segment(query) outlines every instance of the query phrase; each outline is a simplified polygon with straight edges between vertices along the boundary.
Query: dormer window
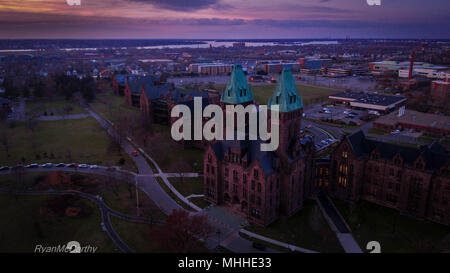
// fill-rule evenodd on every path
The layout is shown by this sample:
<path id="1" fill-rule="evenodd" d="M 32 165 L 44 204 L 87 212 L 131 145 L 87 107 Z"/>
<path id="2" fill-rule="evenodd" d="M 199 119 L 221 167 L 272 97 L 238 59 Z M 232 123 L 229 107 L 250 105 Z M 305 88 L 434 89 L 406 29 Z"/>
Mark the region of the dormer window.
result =
<path id="1" fill-rule="evenodd" d="M 276 104 L 279 104 L 279 96 L 276 96 Z"/>
<path id="2" fill-rule="evenodd" d="M 230 93 L 230 89 L 227 91 L 229 97 L 230 95 L 231 97 Z"/>
<path id="3" fill-rule="evenodd" d="M 244 96 L 248 95 L 247 94 L 247 90 L 245 88 L 244 90 Z"/>
<path id="4" fill-rule="evenodd" d="M 243 91 L 244 90 L 240 89 L 240 94 L 241 98 L 243 95 Z"/>

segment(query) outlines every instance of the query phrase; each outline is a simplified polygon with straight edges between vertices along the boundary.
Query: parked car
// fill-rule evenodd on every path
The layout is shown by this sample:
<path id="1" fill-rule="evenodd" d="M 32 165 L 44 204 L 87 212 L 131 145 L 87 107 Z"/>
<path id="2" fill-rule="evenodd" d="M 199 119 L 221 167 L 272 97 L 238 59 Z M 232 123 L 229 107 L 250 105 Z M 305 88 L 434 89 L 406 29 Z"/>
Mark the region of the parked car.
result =
<path id="1" fill-rule="evenodd" d="M 253 242 L 252 247 L 253 245 L 253 248 L 263 251 L 264 251 L 266 247 L 262 244 L 258 242 Z"/>
<path id="2" fill-rule="evenodd" d="M 96 165 L 92 165 L 91 164 L 90 169 L 97 169 L 100 167 Z"/>
<path id="3" fill-rule="evenodd" d="M 67 165 L 64 163 L 59 163 L 54 166 L 58 167 L 64 167 Z"/>
<path id="4" fill-rule="evenodd" d="M 4 171 L 9 170 L 9 167 L 7 166 L 2 166 L 1 168 L 0 166 L 0 171 Z"/>
<path id="5" fill-rule="evenodd" d="M 137 157 L 138 156 L 138 152 L 135 150 L 132 152 L 133 156 Z"/>
<path id="6" fill-rule="evenodd" d="M 87 168 L 90 166 L 86 164 L 81 164 L 77 167 L 82 168 Z"/>
<path id="7" fill-rule="evenodd" d="M 401 131 L 397 129 L 397 130 L 392 131 L 391 134 L 399 134 L 400 132 Z"/>
<path id="8" fill-rule="evenodd" d="M 71 163 L 66 166 L 70 168 L 74 168 L 78 167 L 78 164 L 77 163 Z"/>
<path id="9" fill-rule="evenodd" d="M 309 124 L 309 125 L 306 126 L 307 129 L 309 129 L 313 126 Z"/>
<path id="10" fill-rule="evenodd" d="M 30 164 L 24 167 L 28 168 L 37 168 L 40 166 L 36 163 L 31 163 L 33 164 Z"/>

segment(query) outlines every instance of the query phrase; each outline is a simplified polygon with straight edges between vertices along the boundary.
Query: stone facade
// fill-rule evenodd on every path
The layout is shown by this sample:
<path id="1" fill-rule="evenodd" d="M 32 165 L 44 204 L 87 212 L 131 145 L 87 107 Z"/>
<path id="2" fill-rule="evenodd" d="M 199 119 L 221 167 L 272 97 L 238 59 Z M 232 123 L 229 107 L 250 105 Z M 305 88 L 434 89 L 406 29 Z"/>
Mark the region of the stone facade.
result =
<path id="1" fill-rule="evenodd" d="M 325 161 L 317 162 L 316 166 L 314 186 L 315 190 L 322 189 L 330 195 L 339 199 L 356 202 L 362 199 L 398 210 L 400 213 L 422 219 L 426 219 L 450 226 L 450 154 L 436 142 L 427 147 L 415 148 L 379 142 L 367 139 L 361 131 L 349 136 L 345 137 L 333 152 L 328 163 Z"/>

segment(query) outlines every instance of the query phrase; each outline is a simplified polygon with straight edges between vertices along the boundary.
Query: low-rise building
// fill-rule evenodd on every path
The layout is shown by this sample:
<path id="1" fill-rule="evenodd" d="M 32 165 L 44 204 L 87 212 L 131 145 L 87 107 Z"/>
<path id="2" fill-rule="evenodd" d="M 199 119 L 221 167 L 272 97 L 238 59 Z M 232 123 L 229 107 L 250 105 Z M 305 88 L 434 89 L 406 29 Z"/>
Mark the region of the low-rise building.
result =
<path id="1" fill-rule="evenodd" d="M 394 112 L 379 118 L 372 124 L 374 128 L 388 131 L 396 129 L 412 129 L 421 132 L 425 132 L 431 135 L 441 136 L 450 134 L 450 117 L 448 116 L 432 114 L 428 113 L 424 113 L 412 110 L 407 109 L 400 113 Z"/>
<path id="2" fill-rule="evenodd" d="M 398 108 L 406 103 L 406 98 L 402 96 L 385 95 L 379 94 L 369 93 L 347 92 L 341 92 L 343 93 L 336 94 L 329 96 L 329 102 L 333 104 L 340 104 L 348 106 L 355 109 L 366 110 L 370 110 L 377 111 L 381 113 L 388 113 Z"/>

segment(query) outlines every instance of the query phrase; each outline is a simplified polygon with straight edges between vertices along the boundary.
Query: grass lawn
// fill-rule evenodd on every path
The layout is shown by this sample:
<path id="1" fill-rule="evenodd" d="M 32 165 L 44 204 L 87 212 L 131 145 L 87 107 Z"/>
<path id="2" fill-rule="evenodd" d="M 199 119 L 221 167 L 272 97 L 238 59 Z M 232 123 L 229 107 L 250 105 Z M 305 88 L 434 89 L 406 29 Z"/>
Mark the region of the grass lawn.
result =
<path id="1" fill-rule="evenodd" d="M 2 220 L 0 227 L 0 252 L 34 252 L 35 246 L 38 244 L 45 246 L 55 246 L 62 245 L 74 240 L 80 242 L 81 246 L 89 245 L 99 247 L 98 252 L 120 252 L 115 246 L 106 233 L 101 228 L 101 219 L 100 212 L 95 204 L 85 200 L 81 201 L 92 209 L 92 213 L 86 217 L 68 217 L 44 216 L 40 215 L 40 206 L 50 197 L 44 196 L 18 196 L 17 199 L 12 196 L 4 194 L 0 194 L 0 217 Z"/>
<path id="2" fill-rule="evenodd" d="M 136 190 L 135 186 L 124 181 L 112 179 L 108 177 L 100 175 L 72 173 L 68 172 L 66 174 L 70 176 L 72 180 L 83 181 L 85 186 L 80 186 L 80 183 L 72 184 L 59 184 L 50 186 L 56 190 L 78 190 L 92 194 L 101 196 L 106 204 L 111 208 L 119 212 L 134 216 L 137 214 Z M 17 189 L 25 189 L 32 188 L 45 179 L 50 173 L 39 172 L 41 173 L 25 173 L 21 182 L 18 182 L 15 174 L 0 175 L 0 188 Z M 139 190 L 139 204 L 141 216 L 156 219 L 165 219 L 163 213 L 143 191 Z M 51 187 L 40 188 L 38 190 L 45 190 Z"/>
<path id="3" fill-rule="evenodd" d="M 378 129 L 372 128 L 367 131 L 371 134 L 383 135 L 386 136 L 384 135 L 389 135 L 389 133 L 385 131 Z"/>
<path id="4" fill-rule="evenodd" d="M 62 115 L 83 114 L 87 113 L 83 108 L 78 105 L 75 101 L 71 100 L 66 100 L 62 98 L 56 98 L 51 100 L 49 99 L 40 99 L 28 100 L 26 103 L 26 110 L 27 114 L 33 114 L 39 116 L 43 116 L 46 111 L 48 115 Z"/>
<path id="5" fill-rule="evenodd" d="M 109 87 L 102 92 L 97 94 L 95 99 L 90 105 L 91 108 L 98 113 L 100 113 L 103 117 L 108 119 L 113 122 L 121 115 L 131 115 L 140 113 L 140 109 L 132 106 L 127 105 L 125 102 L 125 97 L 121 96 L 115 95 L 111 87 Z"/>
<path id="6" fill-rule="evenodd" d="M 303 100 L 303 105 L 307 105 L 317 103 L 322 101 L 326 99 L 330 95 L 338 93 L 343 91 L 328 88 L 320 87 L 316 87 L 307 85 L 297 84 L 297 89 Z M 253 92 L 254 99 L 258 104 L 267 105 L 269 99 L 272 95 L 276 87 L 276 84 L 263 84 L 259 85 L 250 85 Z M 221 91 L 225 88 L 226 84 L 216 84 L 215 88 Z"/>
<path id="7" fill-rule="evenodd" d="M 170 183 L 184 196 L 186 197 L 192 194 L 203 194 L 203 177 L 197 177 L 193 178 L 187 177 L 180 178 L 182 177 L 171 177 L 173 178 L 169 178 Z"/>
<path id="8" fill-rule="evenodd" d="M 167 252 L 159 247 L 152 237 L 151 232 L 151 226 L 147 224 L 143 223 L 139 223 L 129 222 L 114 216 L 110 218 L 112 225 L 114 229 L 124 242 L 132 249 L 136 252 L 140 253 L 144 253 Z"/>
<path id="9" fill-rule="evenodd" d="M 195 197 L 188 199 L 193 203 L 199 207 L 203 209 L 209 206 L 210 204 L 211 206 L 211 203 L 207 201 L 202 197 Z"/>
<path id="10" fill-rule="evenodd" d="M 352 210 L 349 203 L 339 200 L 333 200 L 333 202 L 352 229 L 355 238 L 364 250 L 368 241 L 377 241 L 381 243 L 381 252 L 395 252 L 399 253 L 420 252 L 438 252 L 442 251 L 446 248 L 450 251 L 450 228 L 432 222 L 417 220 L 411 217 L 401 215 L 395 210 L 377 205 L 366 201 L 361 201 Z"/>
<path id="11" fill-rule="evenodd" d="M 305 248 L 320 252 L 344 252 L 334 232 L 330 229 L 317 204 L 312 200 L 306 200 L 304 203 L 304 207 L 296 214 L 286 219 L 279 219 L 267 227 L 260 227 L 252 225 L 245 228 L 250 231 L 273 239 Z"/>
<path id="12" fill-rule="evenodd" d="M 198 172 L 203 170 L 203 150 L 196 148 L 184 148 L 183 146 L 179 145 L 172 140 L 169 126 L 157 124 L 153 124 L 153 133 L 145 143 L 142 140 L 136 139 L 146 152 L 150 156 L 155 160 L 164 172 Z"/>
<path id="13" fill-rule="evenodd" d="M 110 138 L 102 127 L 98 124 L 96 120 L 91 118 L 69 120 L 47 121 L 37 121 L 34 137 L 26 122 L 20 123 L 16 123 L 15 127 L 8 129 L 10 136 L 10 156 L 8 157 L 3 147 L 0 148 L 0 165 L 13 165 L 24 158 L 26 163 L 30 163 L 35 162 L 39 163 L 50 162 L 54 163 L 63 162 L 69 163 L 73 162 L 102 165 L 118 165 L 121 158 L 125 158 L 125 163 L 122 167 L 129 170 L 136 170 L 134 163 L 122 150 L 120 154 L 115 148 L 110 147 Z"/>

